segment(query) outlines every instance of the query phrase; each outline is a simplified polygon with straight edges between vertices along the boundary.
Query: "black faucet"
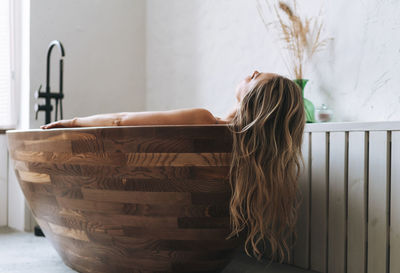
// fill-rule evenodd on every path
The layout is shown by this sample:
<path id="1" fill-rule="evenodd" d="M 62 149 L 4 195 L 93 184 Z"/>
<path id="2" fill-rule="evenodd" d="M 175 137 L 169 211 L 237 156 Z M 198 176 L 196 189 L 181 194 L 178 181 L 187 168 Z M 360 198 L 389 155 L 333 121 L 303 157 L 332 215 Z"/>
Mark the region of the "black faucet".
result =
<path id="1" fill-rule="evenodd" d="M 45 111 L 45 124 L 51 123 L 51 114 L 53 107 L 51 103 L 51 99 L 53 98 L 56 100 L 55 115 L 55 120 L 59 119 L 57 115 L 58 109 L 58 102 L 60 99 L 60 115 L 62 120 L 63 118 L 62 100 L 64 96 L 63 93 L 63 58 L 65 54 L 64 48 L 60 41 L 54 39 L 49 45 L 47 53 L 47 62 L 46 81 L 46 85 L 45 92 L 41 91 L 42 84 L 39 88 L 35 93 L 35 99 L 41 98 L 45 98 L 45 104 L 41 105 L 35 104 L 35 110 L 37 120 L 39 111 Z M 57 46 L 61 54 L 61 57 L 59 62 L 60 66 L 59 71 L 60 71 L 59 82 L 59 92 L 52 93 L 50 89 L 50 58 L 52 50 L 54 46 Z"/>

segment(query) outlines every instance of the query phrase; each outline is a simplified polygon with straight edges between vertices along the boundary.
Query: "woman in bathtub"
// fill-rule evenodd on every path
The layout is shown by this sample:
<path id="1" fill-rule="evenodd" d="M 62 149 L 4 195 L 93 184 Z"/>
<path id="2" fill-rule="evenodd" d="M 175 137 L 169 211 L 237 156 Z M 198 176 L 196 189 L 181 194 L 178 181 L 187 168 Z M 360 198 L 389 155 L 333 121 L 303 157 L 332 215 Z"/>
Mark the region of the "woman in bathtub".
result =
<path id="1" fill-rule="evenodd" d="M 297 183 L 301 160 L 301 148 L 305 119 L 304 105 L 300 88 L 292 81 L 280 75 L 255 71 L 252 75 L 245 78 L 238 86 L 236 90 L 237 107 L 223 118 L 216 117 L 207 110 L 200 108 L 150 112 L 130 112 L 103 114 L 58 121 L 42 126 L 42 129 L 62 127 L 154 125 L 219 124 L 227 124 L 233 135 L 233 146 L 230 173 L 230 181 L 232 189 L 232 195 L 230 207 L 232 231 L 229 237 L 237 236 L 242 231 L 247 230 L 245 245 L 246 253 L 250 256 L 247 248 L 250 243 L 252 247 L 254 256 L 260 259 L 267 240 L 270 244 L 273 260 L 279 255 L 281 263 L 285 256 L 285 252 L 290 255 L 288 238 L 294 231 L 297 218 L 297 209 L 300 201 Z M 263 242 L 263 248 L 258 244 Z"/>

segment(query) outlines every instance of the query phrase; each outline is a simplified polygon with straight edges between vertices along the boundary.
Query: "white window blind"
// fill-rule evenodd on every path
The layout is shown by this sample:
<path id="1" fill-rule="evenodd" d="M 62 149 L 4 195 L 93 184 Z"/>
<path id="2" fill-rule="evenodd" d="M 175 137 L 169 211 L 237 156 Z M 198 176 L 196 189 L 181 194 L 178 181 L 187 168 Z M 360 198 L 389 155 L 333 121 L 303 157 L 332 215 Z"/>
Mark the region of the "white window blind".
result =
<path id="1" fill-rule="evenodd" d="M 11 46 L 10 39 L 11 35 L 10 12 L 10 0 L 0 0 L 0 128 L 6 128 L 12 125 L 11 108 Z"/>

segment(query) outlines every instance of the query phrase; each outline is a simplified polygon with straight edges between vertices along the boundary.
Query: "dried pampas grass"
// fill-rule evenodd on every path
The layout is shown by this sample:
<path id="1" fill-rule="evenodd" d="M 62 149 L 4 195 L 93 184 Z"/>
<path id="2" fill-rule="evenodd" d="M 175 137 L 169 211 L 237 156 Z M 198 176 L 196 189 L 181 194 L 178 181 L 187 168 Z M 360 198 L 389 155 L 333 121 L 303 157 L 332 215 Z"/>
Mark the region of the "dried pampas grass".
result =
<path id="1" fill-rule="evenodd" d="M 257 8 L 261 18 L 267 30 L 274 28 L 274 30 L 278 30 L 279 38 L 285 45 L 285 49 L 289 53 L 285 62 L 289 70 L 294 73 L 294 77 L 297 79 L 303 79 L 303 69 L 306 62 L 311 59 L 314 54 L 325 47 L 331 38 L 322 38 L 323 22 L 318 17 L 306 18 L 303 21 L 298 14 L 296 0 L 293 0 L 293 9 L 287 3 L 280 1 L 272 5 L 270 4 L 270 0 L 264 0 L 266 5 L 275 15 L 277 20 L 269 23 L 266 22 L 266 16 L 262 6 L 261 0 L 257 0 Z"/>

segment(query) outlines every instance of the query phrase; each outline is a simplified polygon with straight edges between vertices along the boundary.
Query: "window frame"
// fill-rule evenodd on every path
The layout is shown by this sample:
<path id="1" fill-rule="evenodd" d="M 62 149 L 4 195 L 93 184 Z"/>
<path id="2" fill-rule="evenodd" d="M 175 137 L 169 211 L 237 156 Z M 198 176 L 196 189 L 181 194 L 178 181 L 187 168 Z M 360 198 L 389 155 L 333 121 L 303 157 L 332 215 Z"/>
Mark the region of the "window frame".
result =
<path id="1" fill-rule="evenodd" d="M 15 35 L 15 1 L 11 0 L 5 0 L 8 1 L 9 15 L 9 42 L 10 66 L 9 65 L 10 80 L 10 124 L 0 124 L 0 134 L 5 132 L 8 129 L 14 129 L 16 126 L 16 97 L 17 97 L 15 85 L 15 63 L 16 55 L 15 57 L 16 52 L 15 48 L 16 44 Z"/>
<path id="2" fill-rule="evenodd" d="M 15 63 L 16 59 L 16 38 L 15 40 L 16 29 L 15 24 L 16 26 L 16 13 L 15 15 L 16 10 L 15 6 L 17 1 L 9 0 L 10 14 L 10 71 L 11 79 L 10 83 L 11 107 L 11 129 L 15 129 L 17 121 L 16 102 L 17 95 L 16 94 L 17 90 L 16 89 L 16 67 Z"/>

